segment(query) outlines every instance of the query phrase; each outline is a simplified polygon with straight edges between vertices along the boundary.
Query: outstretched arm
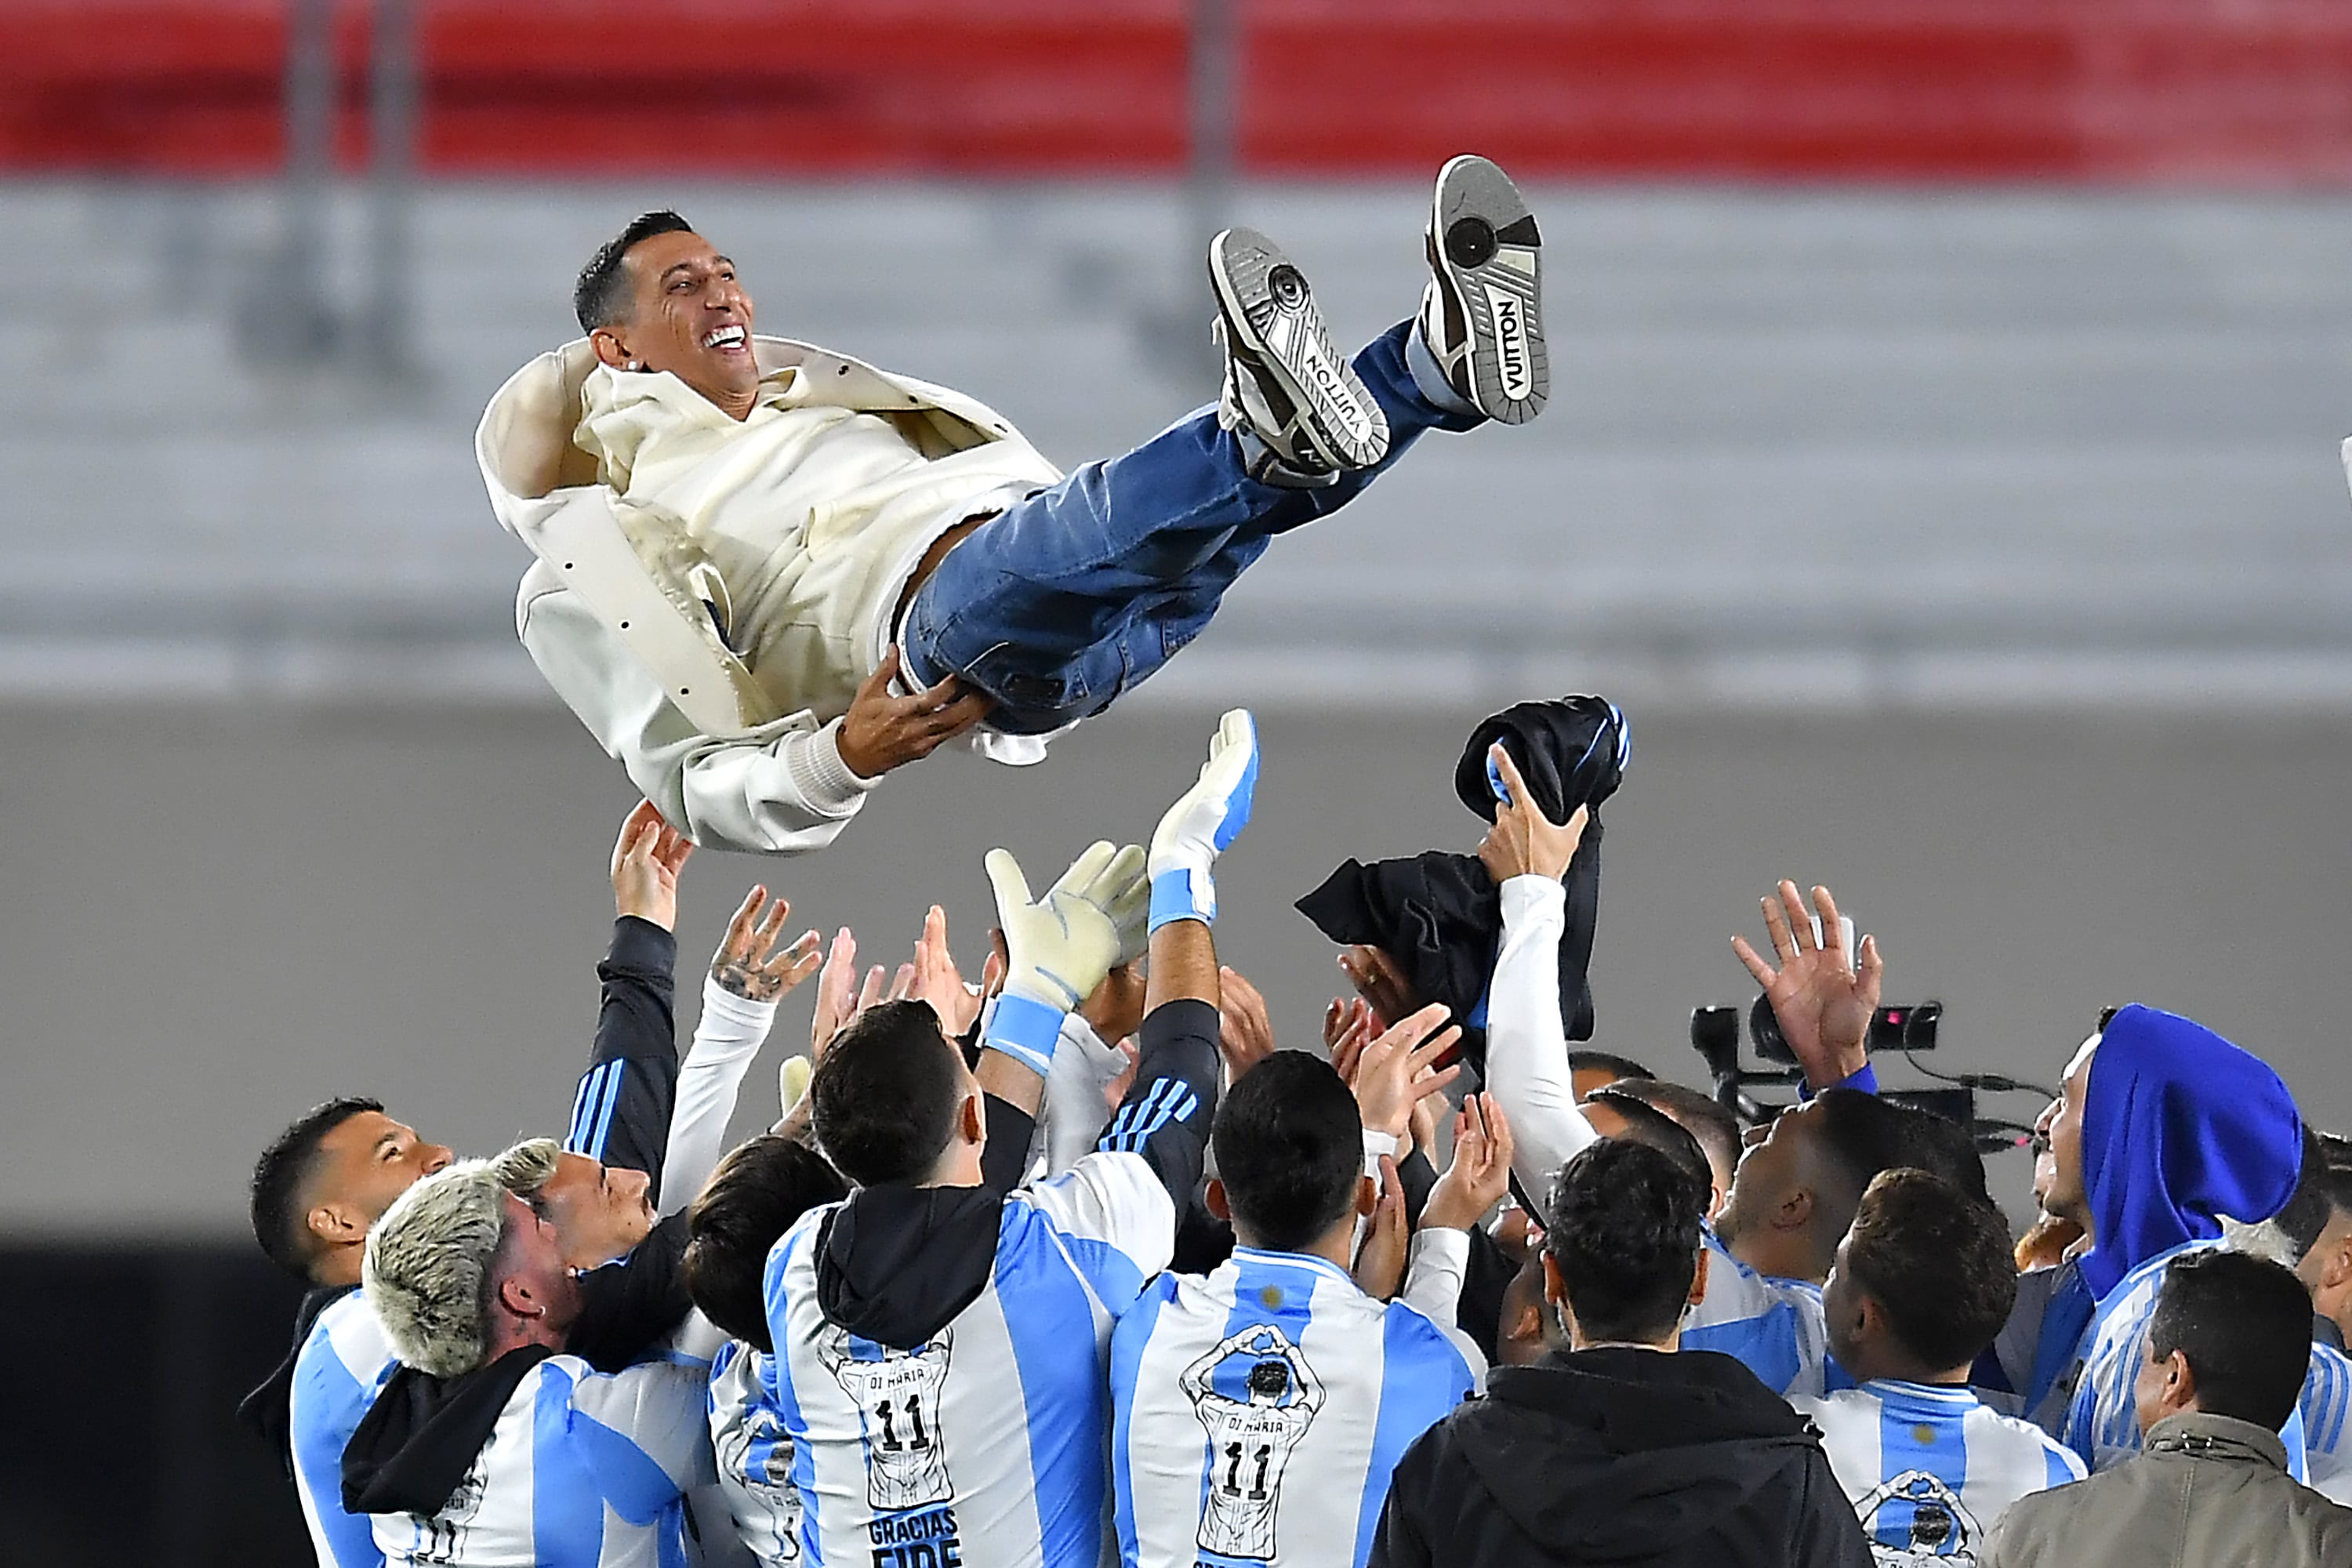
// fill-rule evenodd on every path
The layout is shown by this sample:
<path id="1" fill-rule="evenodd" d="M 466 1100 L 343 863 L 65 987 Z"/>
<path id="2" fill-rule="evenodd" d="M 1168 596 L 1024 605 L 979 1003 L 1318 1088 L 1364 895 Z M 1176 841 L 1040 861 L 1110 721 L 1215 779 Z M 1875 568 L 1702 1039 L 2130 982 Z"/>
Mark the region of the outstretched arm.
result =
<path id="1" fill-rule="evenodd" d="M 986 711 L 985 700 L 935 689 L 899 699 L 887 693 L 888 665 L 869 679 L 843 717 L 825 723 L 805 710 L 731 737 L 703 732 L 670 700 L 660 681 L 579 595 L 540 575 L 542 566 L 526 577 L 517 613 L 520 640 L 549 682 L 667 821 L 700 845 L 770 854 L 803 854 L 828 845 L 860 808 L 883 773 L 921 756 L 977 723 Z"/>
<path id="2" fill-rule="evenodd" d="M 1260 764 L 1255 720 L 1245 710 L 1225 713 L 1197 781 L 1166 813 L 1154 834 L 1150 851 L 1150 964 L 1136 1076 L 1101 1140 L 1101 1149 L 1141 1153 L 1181 1210 L 1200 1180 L 1221 1079 L 1221 976 L 1211 927 L 1218 908 L 1212 868 L 1248 823 Z"/>
<path id="3" fill-rule="evenodd" d="M 1498 883 L 1505 933 L 1494 973 L 1488 1015 L 1487 1086 L 1517 1130 L 1512 1173 L 1531 1210 L 1543 1203 L 1556 1171 L 1597 1137 L 1577 1107 L 1559 1000 L 1559 948 L 1565 925 L 1565 892 L 1561 880 L 1579 845 L 1587 817 L 1581 807 L 1561 825 L 1546 819 L 1506 749 L 1498 743 L 1488 755 L 1506 794 L 1479 857 Z"/>
<path id="4" fill-rule="evenodd" d="M 611 949 L 598 967 L 602 999 L 590 1068 L 580 1079 L 564 1147 L 610 1164 L 646 1172 L 658 1191 L 665 1163 L 679 1068 L 674 1019 L 675 925 L 678 873 L 693 847 L 646 803 L 635 809 L 623 825 L 610 864 L 616 915 Z"/>
<path id="5" fill-rule="evenodd" d="M 765 887 L 754 886 L 734 914 L 704 982 L 701 1014 L 679 1073 L 669 1135 L 668 1157 L 660 1189 L 660 1213 L 677 1213 L 694 1198 L 719 1163 L 743 1076 L 767 1037 L 780 1000 L 815 972 L 821 960 L 818 933 L 812 930 L 780 950 L 775 946 L 792 906 L 782 898 L 769 901 Z"/>

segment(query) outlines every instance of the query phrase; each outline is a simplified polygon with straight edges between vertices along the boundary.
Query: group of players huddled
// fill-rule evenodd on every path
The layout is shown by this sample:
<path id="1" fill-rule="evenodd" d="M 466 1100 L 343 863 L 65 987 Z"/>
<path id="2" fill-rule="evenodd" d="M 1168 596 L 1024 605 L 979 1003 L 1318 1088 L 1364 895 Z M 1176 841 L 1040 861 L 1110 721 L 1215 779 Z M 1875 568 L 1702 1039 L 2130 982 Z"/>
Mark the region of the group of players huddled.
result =
<path id="1" fill-rule="evenodd" d="M 1493 825 L 1476 853 L 1502 924 L 1477 1009 L 1423 1003 L 1396 954 L 1366 945 L 1341 954 L 1360 994 L 1327 1011 L 1319 1051 L 1278 1049 L 1262 997 L 1217 952 L 1215 868 L 1249 820 L 1260 754 L 1254 720 L 1236 710 L 1144 847 L 1097 842 L 1040 894 L 1006 851 L 986 856 L 1001 932 L 978 985 L 961 977 L 935 907 L 910 963 L 863 979 L 851 934 L 783 941 L 788 905 L 752 889 L 711 963 L 690 1048 L 676 1049 L 671 984 L 678 876 L 691 847 L 647 805 L 622 828 L 597 1042 L 564 1135 L 460 1160 L 362 1098 L 320 1106 L 273 1142 L 254 1174 L 252 1220 L 264 1250 L 311 1286 L 287 1363 L 247 1403 L 287 1455 L 322 1568 L 415 1564 L 662 1568 L 691 1563 L 872 1568 L 1350 1568 L 1383 1564 L 2352 1563 L 2352 1511 L 2321 1496 L 2350 1487 L 2352 1165 L 2260 1060 L 2182 1017 L 2126 1006 L 2078 1049 L 2039 1129 L 2041 1224 L 2015 1250 L 1969 1130 L 1877 1096 L 1864 1042 L 1884 966 L 1874 941 L 1853 945 L 1825 889 L 1765 900 L 1771 954 L 1738 944 L 1808 1077 L 1803 1102 L 1748 1133 L 1709 1097 L 1570 1043 L 1561 952 L 1587 811 L 1549 812 L 1528 755 L 1492 746 Z M 817 978 L 810 1055 L 787 1059 L 773 1130 L 728 1149 L 724 1131 L 783 994 Z"/>

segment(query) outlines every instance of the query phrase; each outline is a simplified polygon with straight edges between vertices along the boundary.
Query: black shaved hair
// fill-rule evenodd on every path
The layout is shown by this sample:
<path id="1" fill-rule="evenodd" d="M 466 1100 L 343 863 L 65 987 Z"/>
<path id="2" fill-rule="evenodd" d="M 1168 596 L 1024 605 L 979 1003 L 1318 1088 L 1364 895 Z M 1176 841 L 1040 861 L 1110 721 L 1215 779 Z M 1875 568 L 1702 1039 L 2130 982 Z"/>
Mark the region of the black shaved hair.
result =
<path id="1" fill-rule="evenodd" d="M 1983 1165 L 1969 1130 L 1948 1119 L 1856 1090 L 1832 1088 L 1816 1097 L 1822 1144 L 1852 1181 L 1852 1192 L 1845 1204 L 1858 1203 L 1862 1192 L 1881 1171 L 1903 1167 L 1923 1168 L 1945 1179 L 1971 1198 L 1990 1202 Z"/>
<path id="2" fill-rule="evenodd" d="M 692 232 L 692 226 L 675 210 L 662 209 L 644 213 L 631 221 L 618 235 L 599 247 L 582 268 L 574 287 L 574 311 L 583 331 L 590 333 L 627 318 L 630 290 L 624 265 L 627 253 L 642 241 L 666 233 Z"/>
<path id="3" fill-rule="evenodd" d="M 1672 1331 L 1685 1308 L 1696 1275 L 1707 1188 L 1669 1155 L 1641 1142 L 1604 1139 L 1587 1147 L 1562 1168 L 1552 1193 L 1543 1247 L 1559 1269 L 1578 1330 L 1587 1341 L 1658 1342 Z"/>
<path id="4" fill-rule="evenodd" d="M 1354 1208 L 1364 1165 L 1360 1111 L 1351 1091 L 1327 1061 L 1299 1050 L 1275 1051 L 1234 1083 L 1217 1108 L 1210 1139 L 1215 1164 L 1236 1225 L 1249 1234 L 1252 1245 L 1276 1251 L 1299 1251 L 1310 1245 Z"/>
<path id="5" fill-rule="evenodd" d="M 2208 1248 L 2189 1253 L 2170 1262 L 2148 1332 L 2149 1352 L 2158 1362 L 2168 1359 L 2175 1350 L 2184 1352 L 2194 1377 L 2198 1410 L 2245 1421 L 2275 1432 L 2282 1429 L 2294 1410 L 2309 1367 L 2313 1321 L 2310 1297 L 2296 1275 L 2277 1263 L 2248 1254 Z"/>
<path id="6" fill-rule="evenodd" d="M 722 1331 L 762 1352 L 772 1352 L 763 1288 L 766 1259 L 777 1241 L 809 1210 L 846 1197 L 848 1185 L 821 1154 L 791 1139 L 769 1133 L 751 1140 L 728 1153 L 687 1212 L 688 1242 L 681 1263 L 685 1284 L 695 1305 Z"/>
<path id="7" fill-rule="evenodd" d="M 1622 1140 L 1643 1143 L 1665 1154 L 1703 1187 L 1712 1190 L 1715 1178 L 1702 1145 L 1687 1129 L 1641 1097 L 1630 1092 L 1625 1079 L 1592 1091 L 1585 1102 L 1602 1104 L 1618 1114 L 1627 1123 Z"/>
<path id="8" fill-rule="evenodd" d="M 2298 1184 L 2273 1220 L 2291 1245 L 2298 1261 L 2311 1250 L 2339 1208 L 2352 1214 L 2352 1170 L 2330 1161 L 2327 1150 L 2318 1135 L 2306 1126 L 2303 1134 L 2303 1149 Z"/>
<path id="9" fill-rule="evenodd" d="M 2008 1228 L 1999 1210 L 1925 1169 L 1899 1168 L 1879 1173 L 1864 1192 L 1844 1244 L 1843 1263 L 1862 1290 L 1879 1303 L 1895 1340 L 1923 1364 L 1938 1370 L 1972 1363 L 2004 1327 L 2016 1302 L 2017 1277 Z"/>
<path id="10" fill-rule="evenodd" d="M 1629 1078 L 1605 1087 L 1605 1091 L 1637 1099 L 1672 1120 L 1697 1140 L 1712 1169 L 1719 1165 L 1727 1184 L 1730 1173 L 1736 1170 L 1741 1151 L 1739 1122 L 1731 1111 L 1709 1096 L 1680 1083 L 1646 1078 Z"/>
<path id="11" fill-rule="evenodd" d="M 819 1143 L 836 1169 L 860 1186 L 912 1184 L 926 1177 L 950 1142 L 967 1074 L 961 1051 L 941 1033 L 938 1015 L 928 1003 L 908 1000 L 881 1004 L 860 1014 L 832 1043 L 814 1072 L 810 1091 L 813 1126 Z"/>
<path id="12" fill-rule="evenodd" d="M 1570 1049 L 1568 1054 L 1571 1073 L 1597 1069 L 1609 1071 L 1617 1079 L 1652 1079 L 1656 1076 L 1645 1066 L 1622 1055 L 1598 1049 Z"/>
<path id="13" fill-rule="evenodd" d="M 256 1238 L 266 1256 L 290 1274 L 307 1281 L 322 1248 L 307 1222 L 309 1185 L 317 1170 L 320 1145 L 326 1137 L 353 1116 L 384 1110 L 375 1099 L 353 1096 L 335 1099 L 316 1107 L 283 1130 L 268 1145 L 257 1162 L 250 1186 L 250 1218 Z"/>

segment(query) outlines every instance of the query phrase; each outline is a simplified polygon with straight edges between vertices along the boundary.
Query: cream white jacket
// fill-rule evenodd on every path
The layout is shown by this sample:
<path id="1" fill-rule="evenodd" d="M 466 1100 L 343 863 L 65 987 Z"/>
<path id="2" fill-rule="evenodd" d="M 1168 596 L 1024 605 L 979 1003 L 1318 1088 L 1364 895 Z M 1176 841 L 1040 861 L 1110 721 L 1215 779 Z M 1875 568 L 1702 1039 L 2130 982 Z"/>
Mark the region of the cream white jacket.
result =
<path id="1" fill-rule="evenodd" d="M 975 400 L 806 344 L 759 336 L 760 404 L 739 424 L 667 373 L 620 373 L 600 365 L 584 338 L 528 363 L 492 398 L 477 433 L 477 456 L 498 518 L 537 555 L 518 593 L 517 632 L 545 678 L 665 816 L 698 844 L 771 853 L 808 852 L 832 841 L 872 789 L 840 760 L 838 719 L 891 644 L 895 605 L 923 553 L 949 527 L 1055 482 L 1061 475 L 998 414 Z M 970 745 L 1002 763 L 1035 763 L 1044 742 L 978 731 Z"/>

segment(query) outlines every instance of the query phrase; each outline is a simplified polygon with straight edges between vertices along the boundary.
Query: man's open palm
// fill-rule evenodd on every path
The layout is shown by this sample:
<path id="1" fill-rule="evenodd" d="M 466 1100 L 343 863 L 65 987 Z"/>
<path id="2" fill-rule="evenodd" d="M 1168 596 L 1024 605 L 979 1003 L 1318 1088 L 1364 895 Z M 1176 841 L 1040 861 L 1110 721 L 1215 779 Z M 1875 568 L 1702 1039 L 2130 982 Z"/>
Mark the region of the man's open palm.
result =
<path id="1" fill-rule="evenodd" d="M 1732 938 L 1736 952 L 1764 990 L 1782 1033 L 1815 1089 L 1840 1082 L 1865 1065 L 1867 1028 L 1879 1005 L 1884 964 L 1874 936 L 1862 939 L 1858 961 L 1849 949 L 1834 900 L 1825 886 L 1811 889 L 1820 920 L 1820 937 L 1795 883 L 1783 880 L 1776 896 L 1760 901 L 1779 964 L 1777 969 L 1739 936 Z"/>

